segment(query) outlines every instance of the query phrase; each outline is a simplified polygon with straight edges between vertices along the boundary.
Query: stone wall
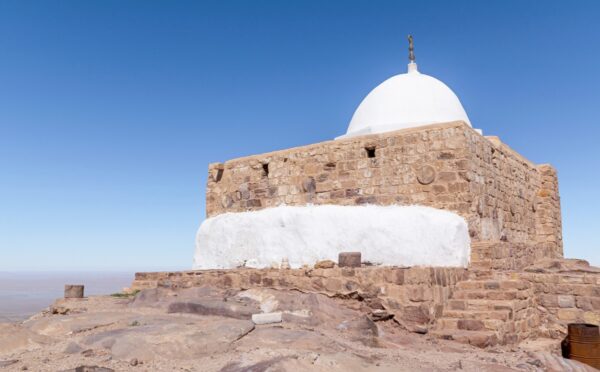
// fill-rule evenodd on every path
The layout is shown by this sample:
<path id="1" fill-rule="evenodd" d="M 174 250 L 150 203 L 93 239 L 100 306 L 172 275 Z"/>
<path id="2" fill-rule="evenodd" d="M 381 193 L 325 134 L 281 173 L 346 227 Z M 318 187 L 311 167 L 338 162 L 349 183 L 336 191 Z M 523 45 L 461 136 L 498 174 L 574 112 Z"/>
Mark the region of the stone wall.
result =
<path id="1" fill-rule="evenodd" d="M 538 294 L 539 304 L 547 310 L 549 315 L 555 318 L 566 327 L 567 323 L 580 322 L 591 323 L 596 325 L 600 324 L 600 275 L 564 274 L 532 274 L 527 276 L 528 280 L 534 283 Z"/>
<path id="2" fill-rule="evenodd" d="M 555 255 L 559 257 L 563 257 L 562 224 L 561 209 L 558 188 L 558 179 L 556 170 L 547 164 L 537 166 L 542 178 L 542 183 L 535 200 L 536 216 L 536 225 L 537 241 L 555 251 Z"/>
<path id="3" fill-rule="evenodd" d="M 500 241 L 476 241 L 471 243 L 471 259 L 469 267 L 483 271 L 498 270 L 512 271 L 527 267 L 542 259 L 555 256 L 555 247 L 548 244 L 537 244 L 515 243 Z"/>
<path id="4" fill-rule="evenodd" d="M 585 323 L 600 325 L 600 268 L 592 267 L 584 260 L 547 260 L 542 263 L 530 268 L 525 272 L 516 274 L 522 279 L 531 282 L 535 291 L 537 304 L 548 327 L 545 331 L 547 336 L 555 338 L 565 334 L 568 323 Z"/>
<path id="5" fill-rule="evenodd" d="M 568 323 L 583 322 L 600 325 L 600 270 L 581 260 L 546 259 L 540 260 L 525 271 L 506 270 L 417 267 L 412 268 L 365 266 L 358 268 L 249 269 L 209 270 L 172 272 L 136 273 L 131 290 L 161 287 L 171 289 L 208 286 L 236 290 L 259 288 L 287 289 L 310 293 L 321 293 L 331 297 L 358 300 L 363 311 L 370 312 L 380 311 L 393 315 L 394 321 L 414 332 L 423 333 L 484 347 L 499 344 L 515 344 L 528 338 L 547 337 L 557 340 L 564 338 Z M 500 246 L 500 252 L 510 246 Z"/>
<path id="6" fill-rule="evenodd" d="M 184 288 L 204 286 L 215 286 L 220 288 L 241 290 L 259 287 L 281 289 L 293 289 L 305 292 L 322 293 L 332 297 L 348 297 L 357 298 L 374 309 L 384 308 L 395 316 L 396 320 L 411 330 L 427 329 L 441 314 L 444 305 L 452 294 L 453 286 L 467 278 L 467 270 L 456 268 L 430 268 L 366 267 L 360 268 L 296 269 L 254 269 L 212 270 L 173 272 L 136 273 L 131 290 L 161 287 L 172 288 Z"/>
<path id="7" fill-rule="evenodd" d="M 538 166 L 534 165 L 494 137 L 484 137 L 462 122 L 454 122 L 332 141 L 210 164 L 207 188 L 206 213 L 209 218 L 221 213 L 255 210 L 282 205 L 328 204 L 349 205 L 373 204 L 384 205 L 396 204 L 403 205 L 419 204 L 452 211 L 464 217 L 468 222 L 473 241 L 511 242 L 537 246 L 556 255 L 562 255 L 562 239 L 560 209 L 556 171 L 549 165 Z"/>

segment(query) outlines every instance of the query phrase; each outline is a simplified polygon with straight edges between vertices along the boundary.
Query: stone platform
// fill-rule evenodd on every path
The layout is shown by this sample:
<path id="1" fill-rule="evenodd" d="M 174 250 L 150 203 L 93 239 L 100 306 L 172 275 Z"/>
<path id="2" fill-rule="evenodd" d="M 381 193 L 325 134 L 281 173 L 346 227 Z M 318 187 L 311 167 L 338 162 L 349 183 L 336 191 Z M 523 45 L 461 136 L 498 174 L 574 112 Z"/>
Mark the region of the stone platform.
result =
<path id="1" fill-rule="evenodd" d="M 482 347 L 500 344 L 514 344 L 530 339 L 541 338 L 562 339 L 566 333 L 566 324 L 573 322 L 600 324 L 600 270 L 580 260 L 546 259 L 520 270 L 501 270 L 472 268 L 467 269 L 455 268 L 415 267 L 410 268 L 365 266 L 358 268 L 249 269 L 137 273 L 131 289 L 162 288 L 184 288 L 208 286 L 238 290 L 256 288 L 291 289 L 306 293 L 320 293 L 332 297 L 360 300 L 362 310 L 375 319 L 389 317 L 401 327 L 417 333 L 425 333 Z"/>

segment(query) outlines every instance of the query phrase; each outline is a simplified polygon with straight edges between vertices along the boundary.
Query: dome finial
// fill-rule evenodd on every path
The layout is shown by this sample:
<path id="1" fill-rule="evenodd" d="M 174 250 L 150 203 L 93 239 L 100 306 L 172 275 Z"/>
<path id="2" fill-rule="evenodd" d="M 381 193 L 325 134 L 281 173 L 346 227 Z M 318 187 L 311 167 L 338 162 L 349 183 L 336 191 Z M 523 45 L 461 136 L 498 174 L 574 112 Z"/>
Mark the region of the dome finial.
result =
<path id="1" fill-rule="evenodd" d="M 409 49 L 409 53 L 408 58 L 409 56 L 408 72 L 418 72 L 417 68 L 416 59 L 414 53 L 414 48 L 413 39 L 412 35 L 408 35 Z"/>
<path id="2" fill-rule="evenodd" d="M 414 47 L 412 35 L 408 35 L 409 49 L 409 57 L 410 63 L 415 63 Z"/>

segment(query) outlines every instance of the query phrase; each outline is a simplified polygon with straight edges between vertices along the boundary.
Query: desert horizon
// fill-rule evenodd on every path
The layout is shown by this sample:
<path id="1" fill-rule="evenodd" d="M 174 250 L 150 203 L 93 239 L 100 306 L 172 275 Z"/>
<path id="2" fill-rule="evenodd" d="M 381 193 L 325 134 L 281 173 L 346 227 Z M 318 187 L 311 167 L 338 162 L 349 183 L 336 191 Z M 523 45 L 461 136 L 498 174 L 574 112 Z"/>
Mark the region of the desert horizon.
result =
<path id="1" fill-rule="evenodd" d="M 0 322 L 14 322 L 21 321 L 51 305 L 57 299 L 63 297 L 64 284 L 83 284 L 85 288 L 85 295 L 105 295 L 119 292 L 130 285 L 134 277 L 135 271 L 109 271 L 105 270 L 89 271 L 41 271 L 26 270 L 22 271 L 0 271 Z"/>

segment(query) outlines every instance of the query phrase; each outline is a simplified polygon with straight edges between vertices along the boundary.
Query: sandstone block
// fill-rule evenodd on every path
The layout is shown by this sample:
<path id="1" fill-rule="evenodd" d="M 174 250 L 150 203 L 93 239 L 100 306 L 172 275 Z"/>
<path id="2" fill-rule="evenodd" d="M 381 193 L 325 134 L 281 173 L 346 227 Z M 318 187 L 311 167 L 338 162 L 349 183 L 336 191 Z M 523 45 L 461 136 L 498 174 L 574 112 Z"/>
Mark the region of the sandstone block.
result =
<path id="1" fill-rule="evenodd" d="M 458 283 L 457 285 L 458 289 L 463 290 L 475 290 L 482 289 L 484 284 L 480 281 L 474 281 L 468 280 L 470 281 L 463 281 Z"/>
<path id="2" fill-rule="evenodd" d="M 485 328 L 483 322 L 479 320 L 469 319 L 459 319 L 457 325 L 458 329 L 462 330 L 477 331 L 483 330 Z"/>
<path id="3" fill-rule="evenodd" d="M 404 277 L 406 284 L 431 284 L 431 279 L 430 268 L 413 267 L 406 271 Z"/>
<path id="4" fill-rule="evenodd" d="M 547 308 L 554 308 L 558 307 L 558 296 L 554 295 L 549 295 L 543 294 L 538 296 L 540 303 L 540 305 Z"/>
<path id="5" fill-rule="evenodd" d="M 573 321 L 577 320 L 580 316 L 581 315 L 581 311 L 576 309 L 559 309 L 557 313 L 557 315 L 560 320 L 569 321 Z"/>
<path id="6" fill-rule="evenodd" d="M 580 275 L 561 275 L 561 277 L 560 278 L 562 283 L 567 283 L 580 284 L 584 283 L 584 277 Z"/>
<path id="7" fill-rule="evenodd" d="M 384 288 L 383 290 L 386 296 L 396 302 L 400 302 L 405 303 L 408 299 L 406 293 L 406 287 L 401 285 L 388 284 L 383 287 Z"/>
<path id="8" fill-rule="evenodd" d="M 600 297 L 592 297 L 594 298 L 590 298 L 590 301 L 593 309 L 597 311 L 600 311 Z"/>
<path id="9" fill-rule="evenodd" d="M 484 289 L 489 290 L 495 290 L 500 289 L 500 283 L 497 281 L 489 281 L 484 283 Z"/>
<path id="10" fill-rule="evenodd" d="M 485 293 L 485 298 L 487 298 L 493 300 L 513 300 L 518 298 L 518 293 L 514 291 L 489 291 Z"/>
<path id="11" fill-rule="evenodd" d="M 202 315 L 212 315 L 240 319 L 249 319 L 253 312 L 258 311 L 258 306 L 251 304 L 237 303 L 224 301 L 220 299 L 199 298 L 188 301 L 177 301 L 170 303 L 167 309 L 167 313 L 182 313 Z"/>
<path id="12" fill-rule="evenodd" d="M 344 277 L 354 277 L 356 273 L 355 269 L 353 268 L 342 268 L 341 271 L 341 275 Z"/>
<path id="13" fill-rule="evenodd" d="M 271 313 L 262 313 L 254 314 L 252 315 L 252 319 L 253 323 L 259 325 L 277 323 L 281 323 L 282 321 L 282 313 L 280 312 L 275 312 Z"/>
<path id="14" fill-rule="evenodd" d="M 260 284 L 262 281 L 262 276 L 257 272 L 251 272 L 249 276 L 249 280 L 250 284 Z"/>
<path id="15" fill-rule="evenodd" d="M 477 347 L 483 348 L 495 345 L 498 343 L 498 338 L 494 332 L 484 331 L 468 332 L 460 331 L 452 334 L 450 338 L 455 340 L 459 342 L 470 344 Z"/>
<path id="16" fill-rule="evenodd" d="M 341 267 L 360 267 L 361 265 L 361 253 L 359 252 L 342 252 L 340 253 L 339 254 L 338 261 L 338 265 Z"/>
<path id="17" fill-rule="evenodd" d="M 84 285 L 65 285 L 64 292 L 64 298 L 83 298 L 84 296 Z"/>
<path id="18" fill-rule="evenodd" d="M 430 287 L 420 286 L 409 286 L 407 293 L 410 301 L 417 302 L 421 302 L 428 301 L 432 300 L 432 291 Z"/>
<path id="19" fill-rule="evenodd" d="M 388 311 L 381 309 L 377 309 L 372 311 L 371 315 L 371 319 L 376 322 L 379 321 L 383 321 L 388 320 L 394 317 L 394 314 L 388 313 Z"/>
<path id="20" fill-rule="evenodd" d="M 424 324 L 428 323 L 431 319 L 430 320 L 430 315 L 427 309 L 423 307 L 419 306 L 405 306 L 400 314 L 400 318 L 405 321 L 413 323 Z"/>
<path id="21" fill-rule="evenodd" d="M 575 307 L 575 300 L 573 296 L 567 295 L 559 295 L 558 298 L 558 306 L 561 308 L 571 308 Z"/>
<path id="22" fill-rule="evenodd" d="M 330 292 L 338 292 L 342 290 L 342 282 L 340 279 L 334 278 L 327 278 L 324 282 L 325 289 Z"/>
<path id="23" fill-rule="evenodd" d="M 316 190 L 315 178 L 309 177 L 303 181 L 302 186 L 303 191 L 307 193 L 314 193 Z"/>
<path id="24" fill-rule="evenodd" d="M 500 283 L 501 289 L 511 289 L 524 290 L 528 288 L 529 288 L 529 286 L 527 282 L 519 280 L 505 280 Z"/>
<path id="25" fill-rule="evenodd" d="M 454 310 L 465 310 L 467 309 L 467 305 L 466 301 L 460 300 L 450 300 L 448 303 L 448 305 L 449 309 Z"/>
<path id="26" fill-rule="evenodd" d="M 451 182 L 456 180 L 457 178 L 457 174 L 454 172 L 440 172 L 439 175 L 439 181 L 446 182 Z"/>
<path id="27" fill-rule="evenodd" d="M 327 269 L 321 269 L 322 273 L 322 276 L 325 278 L 333 278 L 340 277 L 342 274 L 342 268 L 334 267 L 335 268 Z"/>
<path id="28" fill-rule="evenodd" d="M 331 260 L 321 260 L 323 261 L 318 261 L 314 266 L 315 269 L 329 269 L 334 267 L 335 266 L 335 262 Z"/>
<path id="29" fill-rule="evenodd" d="M 600 325 L 600 313 L 598 312 L 586 312 L 583 314 L 583 318 L 586 323 L 597 325 Z"/>
<path id="30" fill-rule="evenodd" d="M 430 269 L 431 275 L 431 284 L 437 284 L 441 286 L 446 286 L 448 283 L 448 276 L 446 270 L 443 268 L 432 268 Z"/>

